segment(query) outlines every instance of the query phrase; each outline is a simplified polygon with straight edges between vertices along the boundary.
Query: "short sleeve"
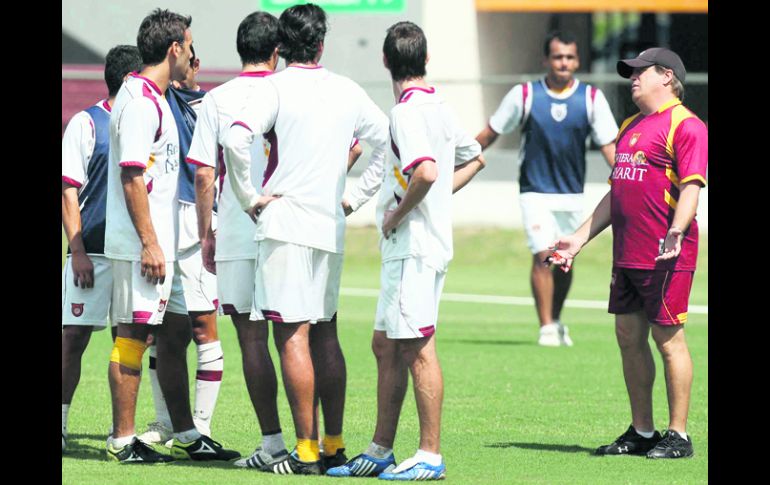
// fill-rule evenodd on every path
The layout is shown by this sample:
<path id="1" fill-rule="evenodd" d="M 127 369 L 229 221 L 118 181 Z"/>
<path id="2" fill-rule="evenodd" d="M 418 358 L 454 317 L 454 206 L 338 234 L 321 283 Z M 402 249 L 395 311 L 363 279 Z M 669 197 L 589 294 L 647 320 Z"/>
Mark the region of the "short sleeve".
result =
<path id="1" fill-rule="evenodd" d="M 506 95 L 501 102 L 498 108 L 489 121 L 489 125 L 497 134 L 505 134 L 510 133 L 519 126 L 524 108 L 523 91 L 522 84 L 513 87 Z"/>
<path id="2" fill-rule="evenodd" d="M 196 124 L 186 162 L 196 165 L 216 168 L 218 157 L 219 118 L 216 102 L 211 93 L 208 93 L 201 102 Z"/>
<path id="3" fill-rule="evenodd" d="M 591 121 L 591 132 L 592 138 L 597 145 L 604 146 L 613 142 L 618 133 L 618 126 L 613 116 L 606 98 L 601 90 L 597 89 L 595 95 L 593 102 L 593 114 Z"/>
<path id="4" fill-rule="evenodd" d="M 425 120 L 418 111 L 408 109 L 409 105 L 403 104 L 398 106 L 391 112 L 391 134 L 394 145 L 394 151 L 398 156 L 401 172 L 406 175 L 424 161 L 430 161 L 435 162 L 435 155 L 432 149 Z"/>
<path id="5" fill-rule="evenodd" d="M 81 111 L 72 117 L 66 128 L 62 141 L 62 180 L 75 187 L 81 187 L 86 181 L 87 168 L 94 150 L 95 142 L 95 129 L 92 118 L 85 111 Z"/>
<path id="6" fill-rule="evenodd" d="M 145 168 L 150 158 L 154 141 L 160 122 L 159 110 L 150 98 L 142 97 L 129 101 L 123 109 L 118 122 L 118 131 L 121 142 L 119 148 L 118 160 L 121 167 L 133 166 Z"/>
<path id="7" fill-rule="evenodd" d="M 673 145 L 675 156 L 676 169 L 681 183 L 686 183 L 694 180 L 699 182 L 701 186 L 705 186 L 708 161 L 708 131 L 704 123 L 696 117 L 690 117 L 681 122 L 674 135 Z"/>

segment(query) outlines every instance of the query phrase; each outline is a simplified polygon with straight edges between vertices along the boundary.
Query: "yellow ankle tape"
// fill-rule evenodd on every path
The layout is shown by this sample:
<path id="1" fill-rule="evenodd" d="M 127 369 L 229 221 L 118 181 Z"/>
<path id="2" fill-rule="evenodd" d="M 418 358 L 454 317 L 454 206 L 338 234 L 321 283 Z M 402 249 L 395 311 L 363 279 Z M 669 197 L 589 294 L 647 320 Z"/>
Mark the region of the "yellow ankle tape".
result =
<path id="1" fill-rule="evenodd" d="M 142 366 L 142 357 L 146 349 L 146 345 L 143 341 L 127 338 L 117 337 L 111 354 L 110 361 L 134 370 L 141 370 Z"/>
<path id="2" fill-rule="evenodd" d="M 324 455 L 328 456 L 332 456 L 336 454 L 338 449 L 344 449 L 345 447 L 342 435 L 325 435 L 322 442 L 323 444 Z"/>
<path id="3" fill-rule="evenodd" d="M 320 460 L 320 454 L 318 440 L 304 439 L 298 439 L 296 448 L 299 459 L 304 462 L 314 462 Z"/>

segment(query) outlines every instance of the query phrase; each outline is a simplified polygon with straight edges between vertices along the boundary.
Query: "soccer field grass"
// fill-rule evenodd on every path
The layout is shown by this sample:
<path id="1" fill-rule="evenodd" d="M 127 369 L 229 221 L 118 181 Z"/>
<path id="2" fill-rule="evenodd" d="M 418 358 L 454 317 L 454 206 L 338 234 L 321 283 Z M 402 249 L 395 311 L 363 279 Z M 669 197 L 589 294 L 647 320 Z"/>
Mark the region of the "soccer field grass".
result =
<path id="1" fill-rule="evenodd" d="M 693 437 L 695 456 L 688 460 L 654 461 L 639 457 L 596 457 L 591 454 L 597 445 L 608 443 L 628 427 L 630 416 L 611 316 L 604 310 L 570 308 L 569 299 L 561 319 L 569 325 L 575 346 L 571 348 L 543 348 L 536 345 L 537 329 L 535 311 L 531 306 L 445 301 L 441 304 L 437 344 L 446 386 L 442 422 L 442 450 L 447 468 L 447 480 L 456 483 L 591 484 L 691 484 L 708 483 L 708 315 L 691 313 L 686 334 L 695 367 L 688 430 Z M 104 443 L 110 423 L 110 397 L 106 374 L 111 342 L 108 332 L 95 333 L 83 358 L 83 373 L 70 410 L 68 451 L 62 457 L 63 484 L 162 484 L 319 483 L 360 479 L 273 476 L 224 464 L 180 462 L 155 466 L 130 466 L 106 461 Z M 448 273 L 444 292 L 529 297 L 529 258 L 522 231 L 459 229 L 455 231 L 455 256 Z M 344 434 L 349 458 L 362 451 L 371 439 L 376 411 L 376 365 L 369 346 L 377 298 L 342 295 L 339 310 L 339 334 L 346 360 L 348 376 Z M 224 348 L 225 368 L 221 392 L 212 423 L 214 439 L 247 455 L 258 445 L 261 437 L 240 370 L 240 352 L 230 318 L 219 318 L 219 332 Z M 609 290 L 611 239 L 607 232 L 591 243 L 576 260 L 571 300 L 606 300 Z M 349 229 L 342 288 L 379 288 L 379 258 L 375 228 Z M 417 414 L 411 387 L 406 397 L 394 450 L 399 461 L 412 455 L 418 443 Z M 702 236 L 700 255 L 690 304 L 707 305 L 708 238 Z M 668 416 L 662 362 L 654 350 L 658 372 L 654 393 L 655 426 L 665 428 Z M 141 384 L 137 417 L 138 431 L 155 418 L 147 375 Z M 278 402 L 284 436 L 289 447 L 294 444 L 291 416 L 280 382 Z M 192 345 L 187 359 L 192 376 L 196 365 Z"/>

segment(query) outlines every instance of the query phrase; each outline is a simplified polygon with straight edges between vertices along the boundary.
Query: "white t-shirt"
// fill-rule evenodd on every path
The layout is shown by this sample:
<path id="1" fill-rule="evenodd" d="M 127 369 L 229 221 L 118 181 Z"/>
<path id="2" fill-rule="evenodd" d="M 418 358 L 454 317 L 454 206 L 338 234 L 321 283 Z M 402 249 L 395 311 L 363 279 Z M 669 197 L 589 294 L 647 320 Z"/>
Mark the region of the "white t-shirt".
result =
<path id="1" fill-rule="evenodd" d="M 433 88 L 409 88 L 402 93 L 399 104 L 393 107 L 390 114 L 390 151 L 376 213 L 377 227 L 381 230 L 385 210 L 394 210 L 405 194 L 412 171 L 420 163 L 436 163 L 438 172 L 437 178 L 422 201 L 406 215 L 393 234 L 387 240 L 380 233 L 380 245 L 383 262 L 410 257 L 421 257 L 437 271 L 445 271 L 453 255 L 451 212 L 453 182 L 455 166 L 463 164 L 477 157 L 482 152 L 479 143 L 462 129 L 454 113 Z"/>
<path id="2" fill-rule="evenodd" d="M 262 187 L 263 194 L 282 196 L 267 206 L 258 219 L 255 240 L 268 238 L 342 254 L 344 248 L 345 219 L 341 204 L 345 186 L 349 150 L 353 137 L 365 141 L 373 147 L 371 158 L 384 157 L 387 140 L 387 118 L 360 86 L 349 79 L 335 74 L 320 66 L 315 68 L 290 67 L 268 78 L 275 87 L 278 98 L 277 112 L 270 113 L 261 100 L 246 107 L 229 131 L 225 144 L 225 152 L 231 152 L 234 162 L 230 172 L 233 186 L 247 179 L 246 170 L 234 168 L 236 164 L 244 166 L 247 159 L 245 148 L 264 128 L 271 147 Z M 234 189 L 243 209 L 253 206 L 257 199 L 256 191 Z"/>
<path id="3" fill-rule="evenodd" d="M 216 168 L 219 148 L 230 126 L 248 98 L 253 97 L 259 102 L 273 105 L 276 99 L 274 89 L 265 79 L 272 71 L 261 71 L 257 72 L 245 72 L 233 79 L 209 91 L 203 99 L 187 159 L 188 163 Z M 228 174 L 231 168 L 227 155 L 225 158 L 225 168 L 219 172 L 219 194 L 217 224 L 217 240 L 215 261 L 254 259 L 256 252 L 256 244 L 254 240 L 255 224 L 241 207 L 235 195 Z M 250 149 L 249 181 L 257 194 L 261 193 L 262 176 L 266 165 L 268 145 L 262 136 L 256 136 Z"/>
<path id="4" fill-rule="evenodd" d="M 502 100 L 497 110 L 489 120 L 490 127 L 499 134 L 505 134 L 510 133 L 517 128 L 530 112 L 534 98 L 533 91 L 530 86 L 525 104 L 523 102 L 523 85 L 519 84 L 513 87 Z M 606 98 L 600 89 L 596 89 L 596 93 L 593 101 L 590 96 L 586 96 L 586 112 L 590 122 L 592 138 L 597 145 L 603 146 L 614 141 L 618 131 L 618 127 L 615 121 Z M 570 97 L 577 90 L 581 83 L 577 78 L 571 87 L 560 93 L 551 91 L 543 79 L 539 80 L 548 96 L 556 100 L 562 100 Z M 525 117 L 521 116 L 524 109 Z"/>
<path id="5" fill-rule="evenodd" d="M 78 188 L 79 194 L 88 182 L 87 177 L 88 165 L 94 150 L 96 140 L 94 123 L 90 115 L 85 111 L 80 111 L 71 118 L 65 130 L 62 140 L 62 176 L 65 181 Z M 108 112 L 103 106 L 104 101 L 100 101 L 95 105 Z"/>
<path id="6" fill-rule="evenodd" d="M 158 243 L 164 254 L 165 262 L 175 261 L 178 223 L 178 203 L 177 196 L 179 161 L 179 143 L 176 123 L 167 101 L 155 83 L 146 78 L 136 75 L 130 77 L 122 86 L 116 97 L 110 120 L 110 159 L 108 169 L 107 214 L 105 245 L 105 254 L 108 258 L 121 260 L 140 261 L 142 246 L 128 211 L 120 177 L 121 167 L 130 166 L 142 167 L 144 171 L 143 177 L 148 190 L 149 212 Z"/>

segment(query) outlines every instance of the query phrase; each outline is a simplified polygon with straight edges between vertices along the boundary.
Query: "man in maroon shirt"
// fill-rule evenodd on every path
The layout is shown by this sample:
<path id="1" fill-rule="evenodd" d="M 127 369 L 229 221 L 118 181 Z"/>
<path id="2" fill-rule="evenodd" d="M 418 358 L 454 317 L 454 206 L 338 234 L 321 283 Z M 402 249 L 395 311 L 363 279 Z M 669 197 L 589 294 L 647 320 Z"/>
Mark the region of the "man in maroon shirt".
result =
<path id="1" fill-rule="evenodd" d="M 618 61 L 617 70 L 622 77 L 631 79 L 631 97 L 641 112 L 623 121 L 617 138 L 615 164 L 610 178 L 611 190 L 600 202 L 593 213 L 575 233 L 556 242 L 552 261 L 567 272 L 572 261 L 585 244 L 611 224 L 613 232 L 613 264 L 609 311 L 616 315 L 616 334 L 621 353 L 625 380 L 631 404 L 632 422 L 627 431 L 613 442 L 595 450 L 598 455 L 645 454 L 649 458 L 677 458 L 693 456 L 692 441 L 686 431 L 692 376 L 692 364 L 684 333 L 688 302 L 697 255 L 698 228 L 695 218 L 700 188 L 705 185 L 708 156 L 708 134 L 705 124 L 682 105 L 686 71 L 678 55 L 664 47 L 644 50 L 637 58 Z M 669 409 L 669 426 L 662 436 L 654 429 L 652 409 L 652 391 L 655 374 L 654 361 L 648 341 L 650 330 L 664 363 Z"/>

